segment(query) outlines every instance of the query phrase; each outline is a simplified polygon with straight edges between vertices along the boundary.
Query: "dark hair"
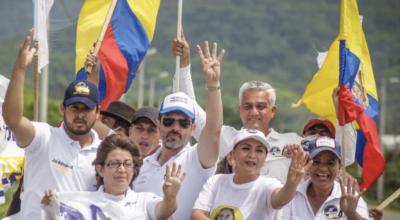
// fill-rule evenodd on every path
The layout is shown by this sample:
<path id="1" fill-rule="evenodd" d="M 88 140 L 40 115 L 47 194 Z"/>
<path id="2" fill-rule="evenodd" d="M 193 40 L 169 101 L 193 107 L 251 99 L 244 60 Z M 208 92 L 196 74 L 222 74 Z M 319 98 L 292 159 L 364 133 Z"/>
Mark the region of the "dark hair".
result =
<path id="1" fill-rule="evenodd" d="M 110 152 L 116 149 L 120 149 L 128 151 L 131 155 L 135 166 L 133 172 L 134 172 L 132 180 L 130 184 L 131 186 L 134 179 L 138 176 L 140 168 L 142 164 L 142 160 L 140 158 L 140 154 L 138 149 L 134 142 L 127 137 L 116 134 L 113 134 L 106 137 L 100 144 L 98 148 L 95 160 L 91 163 L 94 165 L 99 165 L 104 166 L 107 157 Z M 103 178 L 96 172 L 97 187 L 98 187 L 104 184 Z"/>
<path id="2" fill-rule="evenodd" d="M 227 158 L 227 156 L 225 156 L 219 163 L 218 161 L 217 168 L 215 174 L 229 174 L 233 173 L 233 168 L 230 164 Z"/>
<path id="3" fill-rule="evenodd" d="M 129 128 L 131 124 L 127 122 L 121 120 L 115 117 L 114 118 L 116 119 L 114 125 L 111 129 L 115 129 L 119 127 L 123 129 L 124 129 L 125 136 L 126 134 L 128 137 L 129 133 Z M 112 115 L 111 117 L 113 117 Z"/>

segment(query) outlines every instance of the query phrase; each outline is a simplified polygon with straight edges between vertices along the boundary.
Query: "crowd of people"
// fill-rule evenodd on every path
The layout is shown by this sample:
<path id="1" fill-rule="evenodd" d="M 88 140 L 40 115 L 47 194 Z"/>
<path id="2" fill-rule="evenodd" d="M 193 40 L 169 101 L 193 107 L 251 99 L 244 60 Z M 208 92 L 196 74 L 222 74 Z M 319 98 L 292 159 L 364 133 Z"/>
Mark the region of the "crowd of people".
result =
<path id="1" fill-rule="evenodd" d="M 306 123 L 301 136 L 295 133 L 281 133 L 271 128 L 271 122 L 277 112 L 275 89 L 267 83 L 260 81 L 247 81 L 239 88 L 238 109 L 243 128 L 239 130 L 223 124 L 223 105 L 220 86 L 221 66 L 225 52 L 214 42 L 211 46 L 206 40 L 203 47 L 196 46 L 202 74 L 205 82 L 205 109 L 199 106 L 196 100 L 191 76 L 190 47 L 184 35 L 179 39 L 173 39 L 172 54 L 180 57 L 180 76 L 175 75 L 173 81 L 174 93 L 167 95 L 158 109 L 151 107 L 136 109 L 120 101 L 113 101 L 104 111 L 100 111 L 96 71 L 90 74 L 88 80 L 77 80 L 70 83 L 65 92 L 63 101 L 60 105 L 63 118 L 60 127 L 53 127 L 48 124 L 30 121 L 23 114 L 25 72 L 31 63 L 35 50 L 31 46 L 32 30 L 22 44 L 3 104 L 3 117 L 16 139 L 17 145 L 25 150 L 26 163 L 24 173 L 20 211 L 8 219 L 83 219 L 87 216 L 97 219 L 158 219 L 193 220 L 211 219 L 215 220 L 242 219 L 371 219 L 381 219 L 382 214 L 378 209 L 369 213 L 356 180 L 342 170 L 341 164 L 350 164 L 352 159 L 342 158 L 341 147 L 336 138 L 338 129 L 350 129 L 333 125 L 329 120 L 313 119 Z M 87 65 L 100 65 L 95 56 L 88 55 Z M 193 136 L 197 144 L 190 144 Z M 355 144 L 353 140 L 345 144 Z"/>

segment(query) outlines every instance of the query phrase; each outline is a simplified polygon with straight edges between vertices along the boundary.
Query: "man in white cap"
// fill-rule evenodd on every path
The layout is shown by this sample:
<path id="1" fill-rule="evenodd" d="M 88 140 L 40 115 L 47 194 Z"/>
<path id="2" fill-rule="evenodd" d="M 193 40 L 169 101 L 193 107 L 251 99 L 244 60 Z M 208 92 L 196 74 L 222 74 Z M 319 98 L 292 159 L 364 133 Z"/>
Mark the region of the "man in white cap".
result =
<path id="1" fill-rule="evenodd" d="M 181 92 L 174 93 L 165 97 L 160 109 L 160 131 L 162 142 L 162 147 L 152 154 L 144 159 L 139 175 L 135 180 L 133 184 L 135 192 L 152 192 L 163 197 L 162 188 L 166 166 L 171 166 L 173 163 L 180 164 L 186 175 L 177 197 L 177 209 L 172 218 L 177 220 L 186 219 L 190 219 L 192 207 L 202 186 L 208 178 L 214 173 L 219 151 L 219 141 L 220 131 L 223 123 L 221 93 L 220 90 L 220 64 L 224 55 L 223 49 L 219 56 L 211 56 L 207 41 L 205 42 L 204 55 L 201 48 L 197 45 L 197 50 L 200 58 L 203 75 L 206 82 L 206 107 L 207 117 L 197 145 L 192 147 L 189 142 L 196 125 L 195 111 L 193 100 L 185 94 Z"/>

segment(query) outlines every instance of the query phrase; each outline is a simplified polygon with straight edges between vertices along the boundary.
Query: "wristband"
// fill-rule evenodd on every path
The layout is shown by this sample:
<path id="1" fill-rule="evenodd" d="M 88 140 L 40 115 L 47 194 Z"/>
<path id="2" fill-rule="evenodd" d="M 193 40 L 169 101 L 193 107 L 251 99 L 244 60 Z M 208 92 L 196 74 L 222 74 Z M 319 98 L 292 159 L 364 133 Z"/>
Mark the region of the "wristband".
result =
<path id="1" fill-rule="evenodd" d="M 206 88 L 207 91 L 215 91 L 220 90 L 220 85 L 216 86 L 213 86 L 207 85 Z"/>

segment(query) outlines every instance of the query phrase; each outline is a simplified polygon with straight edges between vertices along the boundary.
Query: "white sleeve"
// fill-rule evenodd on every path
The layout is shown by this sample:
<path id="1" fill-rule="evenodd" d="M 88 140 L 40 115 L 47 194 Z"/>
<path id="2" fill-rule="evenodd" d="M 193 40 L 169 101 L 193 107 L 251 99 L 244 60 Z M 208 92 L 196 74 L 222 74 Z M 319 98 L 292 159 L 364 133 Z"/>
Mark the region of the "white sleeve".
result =
<path id="1" fill-rule="evenodd" d="M 340 126 L 337 121 L 336 126 L 336 132 L 335 139 L 341 144 L 339 145 L 343 145 L 342 140 L 343 137 L 344 139 L 344 146 L 342 146 L 342 150 L 344 147 L 345 151 L 345 165 L 348 166 L 354 163 L 355 158 L 356 146 L 357 135 L 356 132 L 351 123 L 348 123 L 343 126 Z"/>
<path id="2" fill-rule="evenodd" d="M 153 193 L 147 192 L 142 194 L 144 195 L 147 216 L 149 219 L 156 220 L 156 207 L 158 203 L 162 201 L 162 197 L 159 196 Z"/>
<path id="3" fill-rule="evenodd" d="M 233 148 L 233 138 L 238 131 L 233 127 L 227 126 L 223 125 L 225 126 L 222 126 L 220 137 L 220 143 L 219 148 L 220 146 L 219 153 L 219 157 L 222 158 L 226 156 Z"/>
<path id="4" fill-rule="evenodd" d="M 366 203 L 362 197 L 360 197 L 356 210 L 356 211 L 362 218 L 367 220 L 369 219 L 369 215 L 368 208 Z"/>
<path id="5" fill-rule="evenodd" d="M 194 100 L 195 100 L 195 96 L 193 84 L 191 76 L 191 65 L 188 65 L 188 66 L 181 68 L 180 67 L 179 84 L 179 90 L 177 88 L 178 81 L 177 78 L 177 74 L 176 72 L 173 78 L 173 91 L 180 91 L 185 93 L 186 94 L 191 98 Z"/>
<path id="6" fill-rule="evenodd" d="M 194 90 L 191 74 L 191 65 L 186 66 L 180 69 L 179 82 L 179 90 L 178 90 L 177 85 L 178 83 L 177 74 L 176 72 L 173 78 L 173 91 L 179 91 L 183 92 L 186 94 L 195 101 L 195 114 L 196 128 L 193 134 L 193 137 L 198 141 L 200 137 L 201 132 L 205 125 L 206 118 L 206 114 L 202 107 L 197 103 Z"/>
<path id="7" fill-rule="evenodd" d="M 275 189 L 283 187 L 283 185 L 278 179 L 274 178 L 265 178 L 267 179 L 266 186 L 263 188 L 266 190 L 267 196 L 267 206 L 268 210 L 275 210 L 272 207 L 272 202 L 271 204 L 273 192 Z"/>
<path id="8" fill-rule="evenodd" d="M 197 209 L 206 211 L 207 212 L 211 212 L 212 204 L 213 206 L 213 201 L 215 196 L 216 180 L 219 175 L 213 175 L 215 176 L 211 176 L 203 186 L 203 187 L 198 196 L 194 205 L 193 209 Z"/>
<path id="9" fill-rule="evenodd" d="M 45 141 L 45 140 L 49 138 L 51 132 L 50 130 L 51 126 L 46 123 L 32 122 L 33 125 L 35 130 L 35 134 L 33 139 L 31 143 L 25 148 L 24 148 L 26 156 L 27 155 L 32 155 L 41 150 L 41 148 L 46 147 L 48 147 L 41 143 Z"/>

